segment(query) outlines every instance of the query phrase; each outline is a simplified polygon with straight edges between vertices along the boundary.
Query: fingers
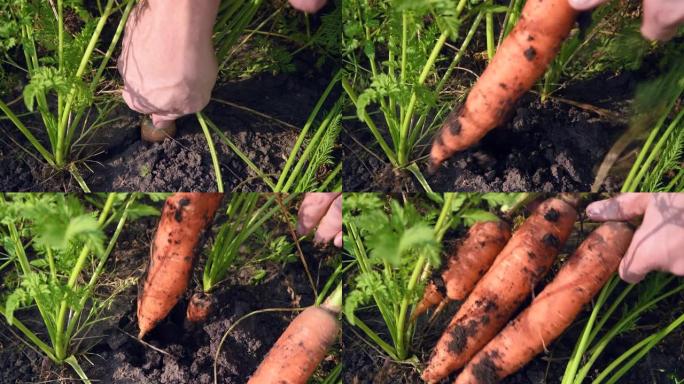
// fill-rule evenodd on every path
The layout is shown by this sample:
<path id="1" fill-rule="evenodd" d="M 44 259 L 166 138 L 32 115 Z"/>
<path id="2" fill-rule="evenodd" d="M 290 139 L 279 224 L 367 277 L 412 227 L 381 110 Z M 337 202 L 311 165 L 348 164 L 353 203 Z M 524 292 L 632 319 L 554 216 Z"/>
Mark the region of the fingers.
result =
<path id="1" fill-rule="evenodd" d="M 592 9 L 603 3 L 607 1 L 608 0 L 568 0 L 570 6 L 577 10 L 582 11 Z"/>
<path id="2" fill-rule="evenodd" d="M 343 245 L 343 234 L 341 230 L 335 237 L 334 241 L 334 245 L 339 248 L 341 248 Z"/>
<path id="3" fill-rule="evenodd" d="M 599 221 L 627 221 L 643 215 L 650 199 L 650 194 L 646 193 L 623 193 L 614 198 L 599 201 L 591 203 L 586 209 L 586 214 L 590 220 Z"/>
<path id="4" fill-rule="evenodd" d="M 314 242 L 320 244 L 327 244 L 337 237 L 342 231 L 342 195 L 338 195 L 330 206 L 326 213 L 321 220 L 316 231 Z"/>
<path id="5" fill-rule="evenodd" d="M 637 230 L 635 234 L 628 250 L 621 261 L 618 271 L 620 276 L 625 282 L 633 284 L 641 281 L 646 275 L 649 272 L 657 268 L 655 265 L 651 265 L 649 261 L 654 260 L 650 255 L 645 255 L 644 252 L 638 249 L 644 246 L 643 242 L 644 240 L 643 231 Z"/>
<path id="6" fill-rule="evenodd" d="M 671 39 L 676 34 L 678 26 L 684 22 L 684 2 L 680 0 L 643 0 L 643 21 L 641 29 L 642 35 L 648 39 L 653 40 L 665 41 Z"/>
<path id="7" fill-rule="evenodd" d="M 326 0 L 288 0 L 292 7 L 300 11 L 308 13 L 315 13 L 321 9 L 326 3 Z"/>
<path id="8" fill-rule="evenodd" d="M 338 193 L 321 193 L 315 192 L 313 193 L 306 193 L 306 194 L 300 206 L 298 214 L 298 219 L 297 232 L 301 235 L 305 235 L 309 233 L 317 226 L 328 210 L 328 209 L 336 198 L 342 194 Z"/>
<path id="9" fill-rule="evenodd" d="M 679 275 L 684 274 L 684 259 L 680 250 L 684 247 L 684 237 L 682 233 L 684 226 L 684 198 L 677 194 L 660 193 L 662 194 L 651 194 L 646 212 L 639 228 L 636 232 L 630 245 L 619 267 L 620 276 L 629 283 L 635 283 L 640 281 L 651 271 L 662 271 Z"/>

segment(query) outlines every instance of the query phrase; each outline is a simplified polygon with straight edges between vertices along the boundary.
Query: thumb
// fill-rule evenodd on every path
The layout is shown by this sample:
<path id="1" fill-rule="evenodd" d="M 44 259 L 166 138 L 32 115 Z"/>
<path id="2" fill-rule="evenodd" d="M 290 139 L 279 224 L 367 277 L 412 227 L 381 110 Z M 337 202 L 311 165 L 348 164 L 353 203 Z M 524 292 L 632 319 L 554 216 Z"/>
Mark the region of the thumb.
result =
<path id="1" fill-rule="evenodd" d="M 642 225 L 635 233 L 628 249 L 622 259 L 618 269 L 620 277 L 626 282 L 632 284 L 640 282 L 649 272 L 658 269 L 657 261 L 658 257 L 649 250 L 648 239 Z"/>
<path id="2" fill-rule="evenodd" d="M 581 11 L 592 9 L 603 3 L 607 1 L 608 0 L 568 0 L 570 6 L 575 9 Z"/>
<path id="3" fill-rule="evenodd" d="M 649 202 L 650 194 L 646 193 L 625 193 L 613 198 L 590 203 L 586 210 L 586 214 L 590 220 L 599 221 L 627 221 L 643 215 Z"/>
<path id="4" fill-rule="evenodd" d="M 684 22 L 684 3 L 680 0 L 644 0 L 643 5 L 643 23 L 641 29 L 642 35 L 650 40 L 666 41 L 674 37 L 677 32 L 678 25 Z"/>

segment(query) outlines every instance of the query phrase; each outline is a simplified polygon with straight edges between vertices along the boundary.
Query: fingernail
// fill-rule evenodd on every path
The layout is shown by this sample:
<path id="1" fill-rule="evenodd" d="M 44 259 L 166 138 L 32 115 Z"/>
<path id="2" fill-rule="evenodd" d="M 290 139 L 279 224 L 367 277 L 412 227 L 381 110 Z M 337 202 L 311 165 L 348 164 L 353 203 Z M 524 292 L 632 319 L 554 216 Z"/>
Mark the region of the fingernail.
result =
<path id="1" fill-rule="evenodd" d="M 600 203 L 598 202 L 594 202 L 590 204 L 589 204 L 585 210 L 586 214 L 589 219 L 594 219 L 600 216 Z"/>
<path id="2" fill-rule="evenodd" d="M 302 223 L 300 222 L 298 222 L 296 230 L 297 234 L 301 236 L 305 235 L 304 231 L 304 227 Z"/>
<path id="3" fill-rule="evenodd" d="M 578 10 L 585 10 L 592 7 L 594 5 L 593 4 L 592 0 L 568 0 L 570 6 Z"/>

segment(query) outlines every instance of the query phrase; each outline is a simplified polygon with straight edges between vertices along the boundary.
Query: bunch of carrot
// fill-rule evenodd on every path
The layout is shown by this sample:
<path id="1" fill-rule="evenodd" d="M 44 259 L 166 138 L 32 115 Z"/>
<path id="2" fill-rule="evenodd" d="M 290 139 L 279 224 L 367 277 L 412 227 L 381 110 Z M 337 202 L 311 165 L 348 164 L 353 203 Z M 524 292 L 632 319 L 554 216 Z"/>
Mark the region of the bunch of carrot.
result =
<path id="1" fill-rule="evenodd" d="M 166 200 L 151 248 L 150 262 L 142 290 L 138 300 L 138 312 L 139 338 L 143 338 L 160 321 L 165 318 L 186 291 L 203 234 L 211 223 L 222 198 L 223 193 L 176 193 Z M 342 287 L 340 284 L 322 305 L 309 307 L 296 317 L 277 341 L 250 379 L 249 384 L 271 383 L 305 384 L 334 342 L 340 329 L 337 318 L 342 306 Z M 194 294 L 188 304 L 187 319 L 192 322 L 202 321 L 206 318 L 212 305 L 211 297 L 201 294 Z"/>
<path id="2" fill-rule="evenodd" d="M 447 289 L 447 296 L 456 300 L 465 300 L 436 345 L 421 378 L 433 384 L 459 369 L 466 367 L 456 380 L 456 384 L 485 384 L 494 383 L 522 367 L 564 331 L 615 271 L 631 240 L 633 232 L 629 224 L 613 222 L 603 224 L 590 234 L 560 270 L 558 274 L 516 319 L 505 325 L 517 309 L 532 293 L 535 286 L 547 274 L 560 250 L 570 235 L 577 217 L 576 200 L 552 198 L 541 203 L 511 237 L 505 225 L 484 224 L 472 228 L 441 276 L 447 286 L 460 279 L 459 296 L 454 295 Z M 425 300 L 433 305 L 441 301 L 434 299 L 435 283 L 427 286 Z M 485 226 L 490 228 L 493 238 L 481 234 Z M 503 240 L 504 245 L 498 254 L 491 255 Z M 460 276 L 448 271 L 462 271 Z"/>
<path id="3" fill-rule="evenodd" d="M 160 321 L 165 318 L 186 291 L 203 234 L 212 221 L 215 213 L 223 197 L 223 193 L 193 193 L 177 193 L 171 196 L 166 200 L 150 251 L 150 261 L 141 293 L 138 298 L 137 314 L 139 329 L 139 338 L 143 338 Z"/>

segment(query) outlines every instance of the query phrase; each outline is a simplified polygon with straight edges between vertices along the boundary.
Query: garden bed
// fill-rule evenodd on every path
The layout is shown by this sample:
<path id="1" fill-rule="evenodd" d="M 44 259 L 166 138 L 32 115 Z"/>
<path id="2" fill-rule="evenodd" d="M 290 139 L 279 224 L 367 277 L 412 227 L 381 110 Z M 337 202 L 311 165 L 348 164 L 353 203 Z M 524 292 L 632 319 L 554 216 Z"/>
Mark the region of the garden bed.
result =
<path id="1" fill-rule="evenodd" d="M 591 80 L 576 84 L 558 94 L 563 101 L 553 98 L 542 103 L 537 94 L 529 93 L 520 101 L 506 124 L 493 130 L 477 145 L 450 158 L 431 176 L 426 172 L 427 159 L 418 164 L 433 191 L 506 191 L 589 191 L 593 182 L 596 169 L 614 142 L 626 129 L 626 123 L 592 111 L 591 106 L 610 111 L 619 116 L 627 112 L 627 103 L 633 95 L 639 76 L 630 72 L 616 77 L 606 73 Z M 345 191 L 421 191 L 422 187 L 408 171 L 396 171 L 386 162 L 372 155 L 357 143 L 373 143 L 373 139 L 366 126 L 347 126 L 343 140 L 345 162 L 343 176 Z M 609 177 L 603 184 L 603 190 L 618 190 L 621 181 Z M 421 145 L 421 158 L 426 159 L 431 142 Z M 587 105 L 584 107 L 568 104 L 566 100 Z"/>
<path id="2" fill-rule="evenodd" d="M 262 279 L 254 283 L 255 269 L 250 267 L 239 268 L 215 291 L 216 311 L 205 323 L 194 327 L 184 324 L 186 303 L 192 292 L 188 292 L 167 318 L 145 337 L 144 341 L 165 352 L 160 352 L 138 341 L 133 335 L 137 334 L 136 309 L 137 288 L 133 285 L 115 299 L 99 332 L 103 335 L 80 363 L 87 375 L 93 382 L 114 383 L 214 383 L 213 367 L 216 350 L 227 329 L 241 317 L 254 310 L 274 307 L 297 308 L 312 305 L 315 300 L 301 261 L 283 265 L 270 262 L 257 264 L 265 273 Z M 297 312 L 260 313 L 241 322 L 224 341 L 218 361 L 218 381 L 224 383 L 245 383 Z M 58 367 L 17 340 L 4 322 L 0 327 L 0 383 L 13 383 L 76 379 L 74 372 L 68 367 Z M 126 279 L 137 279 L 143 275 L 149 252 L 149 243 L 157 223 L 155 219 L 143 219 L 126 226 L 109 261 L 108 270 L 112 272 L 102 278 L 107 283 L 116 284 Z M 331 268 L 327 266 L 338 250 L 332 248 L 318 248 L 304 241 L 301 246 L 319 290 L 331 274 Z M 334 368 L 338 349 L 334 347 L 324 362 L 319 366 L 316 377 L 324 377 Z M 201 280 L 201 268 L 195 268 L 192 288 Z M 276 225 L 272 230 L 284 234 L 288 233 L 285 227 Z M 30 324 L 30 316 L 24 313 L 18 317 Z M 200 259 L 198 267 L 204 263 Z"/>
<path id="3" fill-rule="evenodd" d="M 117 110 L 120 120 L 102 128 L 92 140 L 92 152 L 101 152 L 85 163 L 90 169 L 81 168 L 85 180 L 92 191 L 172 191 L 176 190 L 213 191 L 217 189 L 215 174 L 205 137 L 195 115 L 186 116 L 177 121 L 178 133 L 175 138 L 152 144 L 140 141 L 139 124 L 141 116 L 122 104 Z M 263 74 L 247 80 L 218 84 L 213 93 L 214 98 L 231 102 L 254 110 L 298 127 L 303 126 L 316 102 L 331 79 L 312 69 L 310 64 L 303 60 L 298 63 L 299 73 L 277 75 Z M 204 112 L 249 158 L 264 174 L 277 175 L 282 168 L 299 133 L 292 128 L 246 111 L 212 101 Z M 19 133 L 3 120 L 0 125 L 6 134 L 0 142 L 0 182 L 6 191 L 79 191 L 79 185 L 67 173 L 55 174 L 47 164 L 36 160 L 14 145 L 7 135 L 22 142 Z M 262 191 L 269 188 L 237 155 L 214 134 L 213 138 L 217 151 L 226 190 Z"/>

